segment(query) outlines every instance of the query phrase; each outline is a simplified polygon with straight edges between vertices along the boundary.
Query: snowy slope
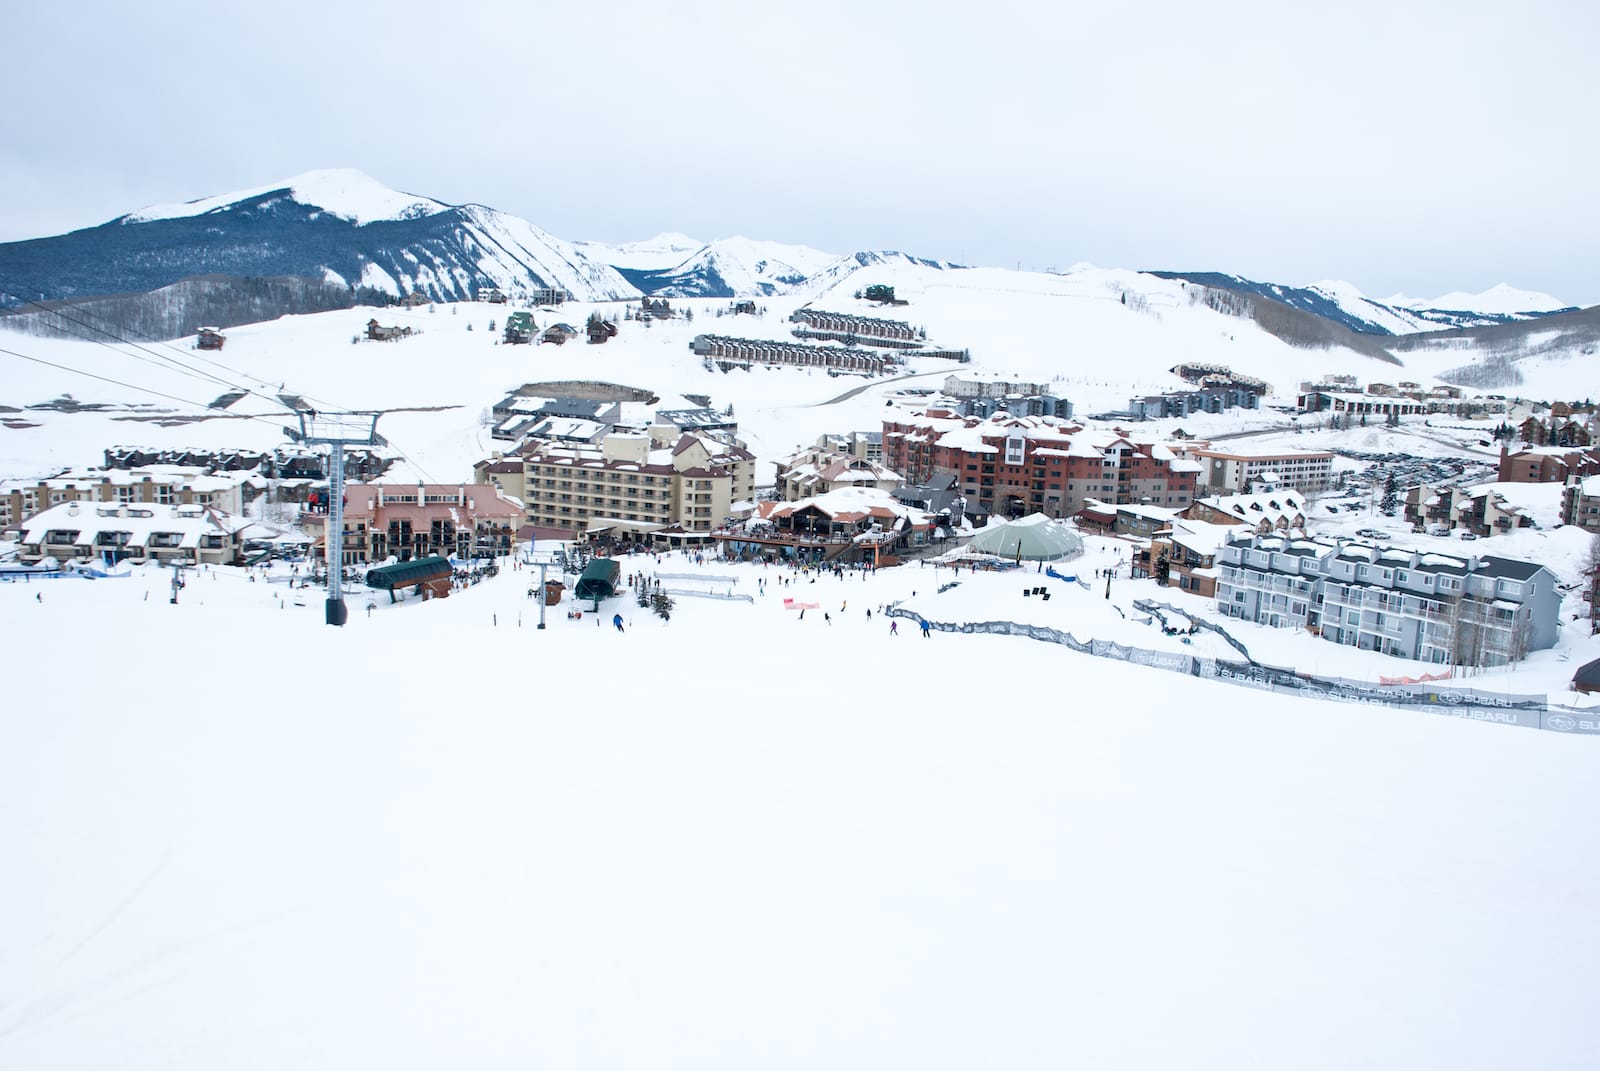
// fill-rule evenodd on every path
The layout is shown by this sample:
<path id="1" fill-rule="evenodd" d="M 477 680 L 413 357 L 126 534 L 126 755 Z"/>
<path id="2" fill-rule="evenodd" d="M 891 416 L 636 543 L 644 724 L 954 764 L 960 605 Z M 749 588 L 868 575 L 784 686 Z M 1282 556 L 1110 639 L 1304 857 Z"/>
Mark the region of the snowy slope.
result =
<path id="1" fill-rule="evenodd" d="M 377 311 L 383 323 L 411 327 L 416 334 L 398 343 L 351 345 L 375 310 L 358 308 L 232 328 L 222 354 L 198 355 L 187 338 L 151 353 L 78 341 L 17 338 L 6 347 L 52 363 L 7 358 L 0 403 L 23 409 L 69 392 L 80 400 L 182 409 L 173 397 L 204 405 L 234 385 L 253 386 L 264 396 L 237 403 L 229 412 L 260 414 L 262 421 L 216 420 L 171 426 L 114 419 L 125 415 L 28 410 L 20 419 L 37 425 L 0 434 L 0 477 L 22 476 L 65 465 L 93 463 L 106 446 L 138 440 L 155 445 L 271 445 L 281 440 L 282 408 L 270 403 L 281 387 L 331 408 L 417 408 L 384 419 L 384 432 L 435 478 L 464 478 L 472 463 L 498 447 L 477 423 L 481 410 L 524 382 L 577 377 L 633 385 L 664 394 L 698 393 L 736 407 L 742 434 L 763 459 L 773 459 L 830 431 L 877 428 L 896 385 L 785 369 L 724 374 L 706 369 L 688 346 L 701 331 L 793 341 L 789 315 L 799 304 L 897 319 L 925 328 L 930 346 L 971 350 L 971 366 L 933 359 L 913 363 L 916 385 L 936 387 L 953 371 L 991 371 L 1050 384 L 1084 413 L 1123 408 L 1131 396 L 1180 387 L 1170 368 L 1181 360 L 1217 362 L 1265 379 L 1287 396 L 1305 379 L 1336 371 L 1392 378 L 1394 367 L 1345 350 L 1296 350 L 1242 318 L 1223 315 L 1194 301 L 1192 287 L 1132 272 L 1092 268 L 1068 275 L 957 268 L 896 256 L 846 259 L 824 274 L 833 284 L 820 292 L 766 298 L 764 317 L 716 318 L 725 300 L 681 303 L 696 319 L 621 324 L 622 333 L 605 346 L 502 347 L 488 325 L 518 307 L 470 303 Z M 616 318 L 616 304 L 578 302 L 535 318 L 542 328 L 554 317 L 579 325 L 594 308 Z M 852 296 L 873 282 L 894 286 L 906 305 L 883 308 Z M 147 387 L 168 397 L 141 394 L 105 379 Z M 1236 426 L 1243 414 L 1217 418 L 1221 427 Z M 860 394 L 833 402 L 859 386 Z"/>
<path id="2" fill-rule="evenodd" d="M 1297 700 L 1078 655 L 1018 638 L 890 635 L 878 607 L 898 600 L 934 621 L 1038 614 L 1081 633 L 1099 629 L 1105 599 L 1053 580 L 1054 600 L 1021 599 L 1016 575 L 966 576 L 944 593 L 917 567 L 800 584 L 833 618 L 783 610 L 776 570 L 708 565 L 752 602 L 681 598 L 668 625 L 615 598 L 626 632 L 566 618 L 561 604 L 537 632 L 526 572 L 508 568 L 496 579 L 428 604 L 353 601 L 345 629 L 321 625 L 321 600 L 228 569 L 192 577 L 176 606 L 160 569 L 92 583 L 0 584 L 15 674 L 0 724 L 0 1067 L 183 1071 L 220 1068 L 648 1067 L 672 1071 L 1018 1067 L 1389 1069 L 1586 1069 L 1592 1065 L 1589 982 L 1600 955 L 1600 854 L 1588 822 L 1600 742 L 1412 712 Z M 790 688 L 771 673 L 773 651 L 821 674 L 821 684 Z M 163 688 L 81 683 L 86 649 L 98 682 L 147 680 L 155 658 L 172 680 Z M 982 666 L 1027 666 L 1028 689 L 999 689 Z M 692 560 L 637 558 L 624 568 L 696 573 Z M 311 650 L 285 673 L 262 652 Z M 859 668 L 828 679 L 843 651 Z M 715 651 L 715 674 L 685 674 Z"/>
<path id="3" fill-rule="evenodd" d="M 639 297 L 639 291 L 628 283 L 612 266 L 588 257 L 577 245 L 555 237 L 520 218 L 480 206 L 463 207 L 463 244 L 480 252 L 474 265 L 486 277 L 510 293 L 520 293 L 526 290 L 530 272 L 550 285 L 565 289 L 576 297 L 587 300 L 625 299 Z"/>

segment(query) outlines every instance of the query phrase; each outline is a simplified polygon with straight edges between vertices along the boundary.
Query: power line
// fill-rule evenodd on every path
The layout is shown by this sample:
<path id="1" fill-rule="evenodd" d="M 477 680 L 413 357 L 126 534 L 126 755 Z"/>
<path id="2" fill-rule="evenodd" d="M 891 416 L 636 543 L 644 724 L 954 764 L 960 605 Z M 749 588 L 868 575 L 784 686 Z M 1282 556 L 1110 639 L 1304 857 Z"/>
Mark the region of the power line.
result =
<path id="1" fill-rule="evenodd" d="M 300 412 L 279 396 L 266 394 L 189 366 L 163 354 L 155 353 L 140 343 L 121 337 L 116 331 L 130 330 L 119 326 L 114 330 L 75 320 L 50 307 L 0 286 L 0 292 L 59 318 L 151 355 L 153 360 L 120 350 L 104 340 L 83 335 L 79 337 L 117 353 L 166 370 L 166 365 L 155 363 L 161 361 L 203 382 L 210 382 L 277 405 L 292 413 Z M 184 399 L 162 392 L 113 379 L 9 350 L 0 349 L 3 353 L 135 390 L 209 410 L 211 405 Z M 388 446 L 429 482 L 436 482 L 423 466 L 395 443 L 386 440 Z M 317 404 L 325 410 L 348 408 L 335 405 L 329 400 L 305 393 L 294 392 L 294 396 Z M 62 300 L 62 304 L 83 314 L 110 323 L 106 318 L 76 303 Z M 208 358 L 200 359 L 248 380 L 248 374 Z M 164 341 L 151 339 L 153 343 L 183 353 Z M 244 418 L 272 424 L 266 417 L 248 416 Z"/>
<path id="2" fill-rule="evenodd" d="M 112 378 L 1 347 L 0 353 L 90 378 L 202 409 L 212 408 L 206 403 L 198 402 Z M 277 425 L 275 421 L 262 416 L 244 415 L 240 419 L 247 419 Z"/>
<path id="3" fill-rule="evenodd" d="M 291 410 L 282 400 L 202 370 L 150 349 L 142 343 L 122 336 L 117 331 L 128 330 L 119 326 L 114 329 L 95 325 L 68 316 L 58 308 L 53 308 L 0 287 L 0 294 L 4 294 L 51 315 L 64 322 L 112 339 L 119 344 L 131 347 L 149 355 L 149 359 L 120 350 L 103 339 L 80 333 L 79 338 L 104 346 L 124 356 L 168 370 L 174 369 L 183 374 L 258 398 Z M 64 306 L 96 319 L 110 323 L 91 310 L 71 302 L 62 302 Z M 246 380 L 254 377 L 215 361 L 207 361 Z M 169 344 L 159 340 L 148 340 L 154 343 L 181 353 Z"/>

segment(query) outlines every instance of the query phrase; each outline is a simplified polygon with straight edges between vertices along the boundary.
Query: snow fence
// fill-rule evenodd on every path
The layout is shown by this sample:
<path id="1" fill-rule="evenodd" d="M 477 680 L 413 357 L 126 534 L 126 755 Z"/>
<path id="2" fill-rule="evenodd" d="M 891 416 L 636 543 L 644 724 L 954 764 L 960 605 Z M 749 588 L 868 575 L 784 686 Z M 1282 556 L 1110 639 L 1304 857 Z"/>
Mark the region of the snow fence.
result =
<path id="1" fill-rule="evenodd" d="M 1566 733 L 1600 734 L 1600 712 L 1560 707 L 1552 709 L 1545 695 L 1515 694 L 1460 688 L 1440 688 L 1431 683 L 1383 685 L 1340 678 L 1327 678 L 1248 661 L 1236 661 L 1128 646 L 1105 640 L 1080 640 L 1059 629 L 1008 621 L 962 622 L 929 622 L 930 629 L 941 632 L 1016 636 L 1064 646 L 1077 652 L 1252 688 L 1325 700 L 1417 709 L 1450 716 Z M 891 605 L 885 614 L 923 622 L 920 614 Z"/>

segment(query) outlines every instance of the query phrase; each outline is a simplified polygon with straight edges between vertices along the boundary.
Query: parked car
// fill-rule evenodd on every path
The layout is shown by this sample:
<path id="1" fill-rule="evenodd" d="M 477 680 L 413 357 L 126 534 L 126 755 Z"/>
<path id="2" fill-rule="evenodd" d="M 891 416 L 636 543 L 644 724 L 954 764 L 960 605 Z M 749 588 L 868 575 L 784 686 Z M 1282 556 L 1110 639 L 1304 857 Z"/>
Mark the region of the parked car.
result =
<path id="1" fill-rule="evenodd" d="M 1479 538 L 1477 534 L 1470 531 L 1464 531 L 1460 533 L 1460 539 L 1465 540 L 1475 540 Z"/>

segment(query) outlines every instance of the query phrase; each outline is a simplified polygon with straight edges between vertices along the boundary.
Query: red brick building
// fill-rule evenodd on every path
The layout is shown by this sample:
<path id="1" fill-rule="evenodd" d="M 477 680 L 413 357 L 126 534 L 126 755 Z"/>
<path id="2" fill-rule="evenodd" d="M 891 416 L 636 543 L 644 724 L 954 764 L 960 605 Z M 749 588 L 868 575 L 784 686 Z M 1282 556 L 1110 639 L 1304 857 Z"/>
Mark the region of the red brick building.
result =
<path id="1" fill-rule="evenodd" d="M 1141 503 L 1181 509 L 1193 500 L 1200 465 L 1153 441 L 1138 440 L 1120 431 L 1098 431 L 1055 418 L 999 416 L 985 420 L 957 416 L 947 410 L 934 409 L 885 421 L 883 427 L 884 462 L 915 485 L 929 481 L 937 470 L 954 472 L 969 511 L 1014 517 L 1040 512 L 1051 517 L 1072 517 L 1090 498 L 1111 504 Z"/>

